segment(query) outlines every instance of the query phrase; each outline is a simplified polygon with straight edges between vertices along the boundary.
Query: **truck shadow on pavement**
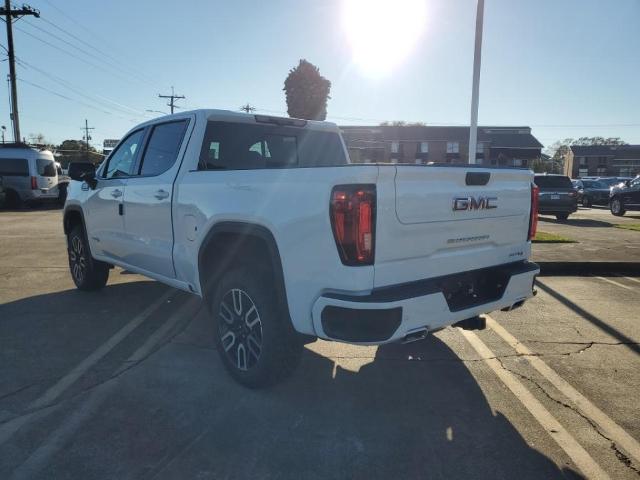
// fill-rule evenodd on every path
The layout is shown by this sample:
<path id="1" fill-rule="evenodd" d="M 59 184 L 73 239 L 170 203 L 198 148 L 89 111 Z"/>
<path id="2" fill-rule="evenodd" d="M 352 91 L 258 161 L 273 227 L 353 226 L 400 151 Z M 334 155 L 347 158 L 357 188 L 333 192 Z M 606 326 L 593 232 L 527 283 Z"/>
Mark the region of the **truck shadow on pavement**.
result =
<path id="1" fill-rule="evenodd" d="M 306 349 L 301 364 L 292 378 L 269 390 L 248 390 L 234 383 L 225 371 L 212 348 L 203 348 L 200 335 L 210 327 L 194 325 L 195 348 L 188 342 L 170 344 L 126 381 L 130 386 L 152 385 L 158 402 L 146 406 L 122 396 L 137 431 L 144 427 L 147 431 L 146 438 L 119 448 L 143 453 L 153 451 L 160 456 L 137 458 L 144 464 L 154 466 L 143 474 L 155 478 L 343 478 L 347 479 L 398 478 L 478 478 L 497 479 L 582 478 L 575 470 L 559 466 L 527 442 L 499 410 L 516 411 L 520 422 L 533 425 L 532 431 L 540 430 L 537 424 L 510 394 L 498 386 L 495 377 L 487 370 L 485 380 L 497 386 L 492 390 L 500 405 L 494 413 L 478 383 L 458 356 L 443 342 L 436 337 L 408 345 L 394 344 L 379 347 L 373 357 L 365 358 L 370 349 L 349 348 L 350 354 L 337 360 L 344 365 L 366 362 L 358 371 L 336 366 L 333 359 L 313 351 L 331 349 L 332 344 L 312 345 Z M 553 442 L 541 432 L 531 437 L 537 441 Z M 112 399 L 109 408 L 124 412 L 122 405 Z M 146 393 L 137 391 L 136 399 L 148 397 Z M 107 410 L 103 422 L 109 423 L 110 414 Z"/>
<path id="2" fill-rule="evenodd" d="M 89 470 L 92 478 L 277 478 L 298 479 L 343 478 L 347 479 L 397 478 L 479 478 L 496 479 L 583 478 L 574 470 L 557 464 L 524 439 L 501 410 L 528 427 L 531 442 L 555 444 L 488 369 L 480 370 L 484 391 L 464 363 L 443 341 L 433 336 L 421 342 L 380 346 L 372 356 L 373 349 L 358 347 L 332 349 L 332 344 L 314 344 L 305 350 L 301 364 L 291 379 L 268 390 L 248 390 L 236 384 L 224 370 L 210 339 L 203 338 L 212 331 L 208 315 L 197 315 L 185 329 L 144 361 L 117 378 L 69 400 L 47 420 L 31 427 L 41 431 L 29 434 L 29 442 L 18 442 L 11 447 L 10 471 L 28 458 L 34 442 L 41 442 L 50 457 L 40 472 L 44 478 L 85 478 Z M 47 353 L 28 360 L 48 364 L 57 349 L 74 349 L 83 336 L 90 339 L 99 323 L 113 313 L 114 297 L 121 306 L 135 299 L 147 301 L 162 292 L 155 283 L 136 283 L 108 286 L 102 295 L 91 295 L 85 300 L 77 292 L 67 291 L 23 299 L 4 306 L 4 312 L 37 312 L 45 305 L 57 305 L 50 315 L 39 320 L 53 322 L 64 312 L 83 310 L 89 302 L 93 312 L 104 312 L 104 317 L 81 319 L 58 330 L 30 331 L 13 350 L 14 363 L 20 363 L 21 348 L 48 344 Z M 485 391 L 494 399 L 495 411 L 488 403 Z M 70 326 L 89 324 L 76 333 Z M 5 458 L 0 448 L 0 465 Z"/>

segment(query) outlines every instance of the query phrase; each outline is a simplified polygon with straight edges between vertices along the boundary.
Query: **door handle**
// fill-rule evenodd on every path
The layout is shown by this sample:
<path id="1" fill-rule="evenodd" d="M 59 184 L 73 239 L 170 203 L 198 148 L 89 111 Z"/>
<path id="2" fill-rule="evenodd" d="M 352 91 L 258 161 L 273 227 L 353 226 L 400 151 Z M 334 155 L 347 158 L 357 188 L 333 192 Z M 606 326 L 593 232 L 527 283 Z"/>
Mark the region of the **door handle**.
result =
<path id="1" fill-rule="evenodd" d="M 159 190 L 158 189 L 154 195 L 154 197 L 159 200 L 160 200 L 168 198 L 170 194 L 166 191 L 162 189 Z"/>
<path id="2" fill-rule="evenodd" d="M 118 189 L 116 189 L 111 192 L 111 196 L 114 198 L 118 198 L 122 196 L 122 191 Z"/>

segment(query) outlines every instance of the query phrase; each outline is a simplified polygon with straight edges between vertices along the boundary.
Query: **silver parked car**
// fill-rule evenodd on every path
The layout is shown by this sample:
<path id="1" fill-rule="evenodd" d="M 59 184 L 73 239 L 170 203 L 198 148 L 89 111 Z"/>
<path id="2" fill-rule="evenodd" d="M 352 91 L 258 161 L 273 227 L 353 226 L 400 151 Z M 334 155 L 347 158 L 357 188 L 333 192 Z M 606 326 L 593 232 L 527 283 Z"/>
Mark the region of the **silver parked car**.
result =
<path id="1" fill-rule="evenodd" d="M 28 206 L 42 202 L 59 200 L 58 181 L 58 174 L 52 152 L 46 150 L 42 151 L 24 144 L 0 144 L 0 175 L 3 179 L 3 185 L 5 192 L 7 207 L 14 208 L 24 205 Z"/>

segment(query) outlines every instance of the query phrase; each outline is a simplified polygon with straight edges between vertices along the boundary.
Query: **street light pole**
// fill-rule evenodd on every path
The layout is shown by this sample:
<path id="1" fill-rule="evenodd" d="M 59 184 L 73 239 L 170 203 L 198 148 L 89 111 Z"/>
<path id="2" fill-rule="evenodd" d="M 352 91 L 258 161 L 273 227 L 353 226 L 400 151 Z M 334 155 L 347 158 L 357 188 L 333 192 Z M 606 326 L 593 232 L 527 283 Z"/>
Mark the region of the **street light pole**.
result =
<path id="1" fill-rule="evenodd" d="M 476 18 L 475 41 L 472 90 L 471 111 L 471 116 L 469 142 L 469 149 L 468 164 L 476 164 L 477 132 L 479 93 L 480 70 L 481 64 L 481 54 L 483 27 L 484 0 L 477 0 L 477 13 Z"/>

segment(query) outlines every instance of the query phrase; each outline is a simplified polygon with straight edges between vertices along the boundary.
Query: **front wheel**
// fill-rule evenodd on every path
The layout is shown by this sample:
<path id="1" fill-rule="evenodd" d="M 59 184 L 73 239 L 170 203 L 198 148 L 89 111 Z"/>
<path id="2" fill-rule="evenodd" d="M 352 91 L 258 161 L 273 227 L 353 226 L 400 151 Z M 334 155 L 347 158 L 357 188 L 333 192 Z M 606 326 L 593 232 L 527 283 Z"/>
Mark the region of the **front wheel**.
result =
<path id="1" fill-rule="evenodd" d="M 619 197 L 615 197 L 611 200 L 610 205 L 610 209 L 611 213 L 615 216 L 622 216 L 624 215 L 626 211 L 622 202 Z"/>
<path id="2" fill-rule="evenodd" d="M 225 367 L 237 382 L 250 388 L 259 388 L 273 385 L 288 376 L 298 364 L 303 346 L 285 313 L 278 294 L 268 273 L 256 271 L 248 266 L 235 268 L 226 272 L 212 288 L 211 297 L 211 310 L 214 321 L 215 338 L 218 352 Z"/>
<path id="3" fill-rule="evenodd" d="M 562 214 L 556 214 L 556 219 L 559 221 L 565 221 L 568 219 L 569 215 L 569 214 L 564 213 Z"/>
<path id="4" fill-rule="evenodd" d="M 103 262 L 98 261 L 92 258 L 82 226 L 75 226 L 67 237 L 69 266 L 72 278 L 77 288 L 86 291 L 92 291 L 101 289 L 106 285 L 109 273 L 109 265 Z"/>

